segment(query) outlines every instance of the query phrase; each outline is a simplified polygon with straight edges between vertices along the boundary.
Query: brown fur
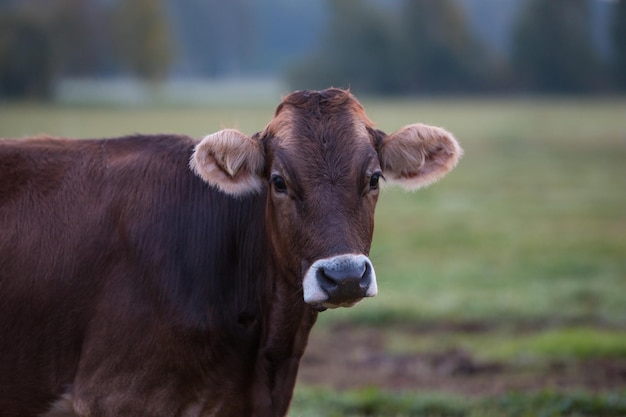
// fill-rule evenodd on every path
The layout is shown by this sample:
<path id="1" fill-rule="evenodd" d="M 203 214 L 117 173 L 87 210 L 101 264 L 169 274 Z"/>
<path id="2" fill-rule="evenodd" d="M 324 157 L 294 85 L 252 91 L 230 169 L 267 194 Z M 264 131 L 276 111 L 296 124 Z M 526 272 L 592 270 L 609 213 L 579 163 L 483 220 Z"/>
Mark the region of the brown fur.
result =
<path id="1" fill-rule="evenodd" d="M 161 135 L 85 141 L 42 139 L 0 140 L 0 397 L 0 417 L 25 416 L 284 416 L 290 403 L 299 362 L 318 312 L 302 300 L 302 273 L 317 259 L 345 253 L 367 254 L 370 248 L 378 187 L 371 186 L 371 177 L 388 165 L 403 175 L 407 152 L 415 154 L 415 146 L 395 147 L 383 133 L 375 130 L 355 98 L 345 90 L 331 89 L 318 92 L 297 92 L 285 97 L 265 130 L 249 138 L 237 131 L 220 131 L 199 142 L 183 136 Z M 434 158 L 440 166 L 451 161 L 445 156 Z M 276 184 L 276 176 L 284 178 L 285 190 Z"/>

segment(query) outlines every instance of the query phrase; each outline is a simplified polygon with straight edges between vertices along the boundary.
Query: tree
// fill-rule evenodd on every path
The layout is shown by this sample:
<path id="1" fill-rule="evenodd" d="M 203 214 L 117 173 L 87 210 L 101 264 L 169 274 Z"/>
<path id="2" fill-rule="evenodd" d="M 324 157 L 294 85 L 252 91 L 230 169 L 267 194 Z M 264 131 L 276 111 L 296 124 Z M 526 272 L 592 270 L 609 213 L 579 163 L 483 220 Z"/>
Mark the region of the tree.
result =
<path id="1" fill-rule="evenodd" d="M 332 17 L 321 51 L 299 65 L 295 79 L 304 80 L 316 87 L 332 85 L 350 86 L 354 89 L 373 93 L 400 94 L 425 92 L 438 93 L 475 91 L 482 86 L 489 63 L 485 51 L 474 39 L 466 24 L 464 12 L 451 0 L 406 0 L 398 6 L 383 10 L 370 2 L 359 0 L 332 0 L 330 4 Z M 294 83 L 298 88 L 303 84 Z"/>
<path id="2" fill-rule="evenodd" d="M 518 80 L 522 88 L 533 91 L 561 93 L 589 91 L 602 82 L 599 61 L 594 51 L 591 38 L 589 5 L 587 0 L 531 0 L 522 12 L 514 30 L 511 61 Z"/>
<path id="3" fill-rule="evenodd" d="M 484 86 L 483 82 L 488 66 L 488 58 L 484 49 L 476 40 L 468 26 L 462 9 L 451 0 L 405 0 L 402 9 L 403 47 L 404 65 L 406 85 L 410 92 L 449 92 L 472 91 Z"/>
<path id="4" fill-rule="evenodd" d="M 622 0 L 615 5 L 616 9 L 614 12 L 611 30 L 611 34 L 613 50 L 612 58 L 612 65 L 613 77 L 618 88 L 622 90 L 626 90 L 626 1 Z"/>
<path id="5" fill-rule="evenodd" d="M 290 76 L 291 85 L 297 88 L 323 88 L 331 85 L 349 87 L 359 91 L 379 93 L 397 92 L 399 86 L 394 67 L 394 58 L 397 46 L 390 29 L 389 16 L 368 2 L 360 0 L 329 0 L 331 16 L 328 28 L 323 40 L 321 49 L 292 69 Z"/>
<path id="6" fill-rule="evenodd" d="M 35 19 L 26 15 L 17 13 L 5 13 L 0 16 L 0 98 L 31 97 L 47 98 L 51 92 L 54 75 L 54 56 L 49 34 Z"/>
<path id="7" fill-rule="evenodd" d="M 88 0 L 21 0 L 8 3 L 1 8 L 2 20 L 0 25 L 0 85 L 1 95 L 14 97 L 29 96 L 46 97 L 51 93 L 54 82 L 60 77 L 93 76 L 114 72 L 115 64 L 111 49 L 110 24 L 110 5 Z"/>
<path id="8" fill-rule="evenodd" d="M 161 1 L 153 0 L 124 0 L 118 2 L 114 11 L 113 23 L 115 39 L 114 41 L 116 53 L 122 67 L 133 74 L 141 78 L 153 81 L 161 79 L 166 75 L 173 58 L 173 49 L 168 25 L 164 15 Z"/>
<path id="9" fill-rule="evenodd" d="M 248 0 L 188 0 L 184 1 L 174 0 L 164 0 L 168 10 L 168 16 L 176 33 L 179 49 L 179 70 L 185 73 L 213 77 L 230 76 L 240 74 L 245 68 L 247 63 L 252 60 L 252 56 L 255 51 L 255 44 L 260 36 L 252 25 L 251 7 L 265 7 L 265 1 L 260 5 Z M 270 30 L 264 26 L 257 31 L 262 32 Z"/>
<path id="10" fill-rule="evenodd" d="M 110 11 L 103 3 L 86 0 L 56 0 L 47 4 L 47 10 L 40 4 L 35 3 L 30 6 L 31 13 L 40 13 L 44 18 L 52 36 L 52 40 L 55 50 L 55 66 L 60 76 L 78 77 L 95 76 L 115 66 L 111 48 L 111 37 L 106 35 L 110 32 Z"/>

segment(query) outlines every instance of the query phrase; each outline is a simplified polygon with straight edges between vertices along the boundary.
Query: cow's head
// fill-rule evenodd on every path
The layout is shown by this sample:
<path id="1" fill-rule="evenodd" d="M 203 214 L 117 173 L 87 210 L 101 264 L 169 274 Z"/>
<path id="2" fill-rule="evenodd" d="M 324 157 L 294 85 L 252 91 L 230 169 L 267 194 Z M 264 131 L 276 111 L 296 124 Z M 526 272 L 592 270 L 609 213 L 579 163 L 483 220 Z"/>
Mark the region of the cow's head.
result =
<path id="1" fill-rule="evenodd" d="M 337 88 L 321 91 L 299 91 L 286 96 L 277 108 L 274 118 L 263 131 L 250 137 L 236 130 L 226 129 L 207 136 L 198 144 L 191 161 L 192 169 L 208 183 L 233 196 L 261 193 L 266 196 L 266 217 L 272 249 L 285 270 L 298 279 L 297 285 L 302 286 L 304 301 L 319 309 L 353 305 L 364 297 L 376 296 L 377 284 L 374 269 L 368 257 L 374 226 L 374 212 L 381 182 L 396 183 L 408 189 L 416 189 L 434 182 L 453 168 L 463 152 L 451 134 L 441 128 L 417 124 L 409 125 L 389 135 L 375 129 L 359 103 L 349 92 Z"/>

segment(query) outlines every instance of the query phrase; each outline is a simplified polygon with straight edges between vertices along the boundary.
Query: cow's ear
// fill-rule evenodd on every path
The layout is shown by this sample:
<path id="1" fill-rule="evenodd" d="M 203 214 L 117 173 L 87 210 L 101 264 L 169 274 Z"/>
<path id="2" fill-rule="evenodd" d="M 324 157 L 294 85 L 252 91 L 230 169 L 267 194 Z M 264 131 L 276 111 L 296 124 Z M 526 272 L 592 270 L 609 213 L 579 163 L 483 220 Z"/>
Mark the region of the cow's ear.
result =
<path id="1" fill-rule="evenodd" d="M 429 185 L 442 177 L 454 167 L 462 155 L 463 151 L 452 134 L 441 128 L 420 124 L 414 124 L 405 127 L 392 134 L 385 136 L 382 140 L 379 153 L 384 176 L 391 183 L 395 183 L 409 190 L 414 190 Z"/>
<path id="2" fill-rule="evenodd" d="M 196 146 L 190 162 L 190 167 L 198 176 L 211 185 L 230 195 L 238 196 L 258 192 L 262 189 L 265 161 L 263 147 L 259 141 L 234 129 L 225 129 L 204 137 L 200 143 Z"/>

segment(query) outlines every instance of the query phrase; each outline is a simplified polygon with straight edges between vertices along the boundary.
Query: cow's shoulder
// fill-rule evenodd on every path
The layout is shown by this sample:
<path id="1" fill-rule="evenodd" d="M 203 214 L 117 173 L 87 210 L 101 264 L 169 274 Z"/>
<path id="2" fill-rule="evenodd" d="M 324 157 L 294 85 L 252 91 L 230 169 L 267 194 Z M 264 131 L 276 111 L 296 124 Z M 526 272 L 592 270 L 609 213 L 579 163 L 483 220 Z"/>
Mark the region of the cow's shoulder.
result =
<path id="1" fill-rule="evenodd" d="M 76 141 L 43 137 L 35 137 L 16 140 L 0 139 L 0 204 L 24 195 L 26 191 L 31 190 L 40 196 L 57 187 L 71 168 L 76 156 L 81 154 L 77 151 Z"/>
<path id="2" fill-rule="evenodd" d="M 66 185 L 70 185 L 74 192 L 80 192 L 77 187 L 107 182 L 116 178 L 130 184 L 150 181 L 176 171 L 183 175 L 188 171 L 188 160 L 197 141 L 191 137 L 180 135 L 157 134 L 159 135 L 137 135 L 103 139 L 70 139 L 41 136 L 19 139 L 0 139 L 0 202 L 34 193 L 38 199 L 51 193 L 62 191 Z"/>
<path id="3" fill-rule="evenodd" d="M 68 139 L 60 137 L 38 136 L 15 139 L 8 139 L 0 138 L 0 163 L 5 164 L 11 163 L 25 165 L 31 164 L 41 169 L 46 168 L 37 164 L 42 158 L 62 160 L 72 159 L 77 160 L 92 160 L 102 155 L 103 151 L 107 152 L 112 156 L 116 156 L 132 154 L 142 154 L 146 155 L 173 152 L 185 152 L 189 153 L 198 141 L 188 136 L 175 134 L 138 134 L 111 138 Z"/>

